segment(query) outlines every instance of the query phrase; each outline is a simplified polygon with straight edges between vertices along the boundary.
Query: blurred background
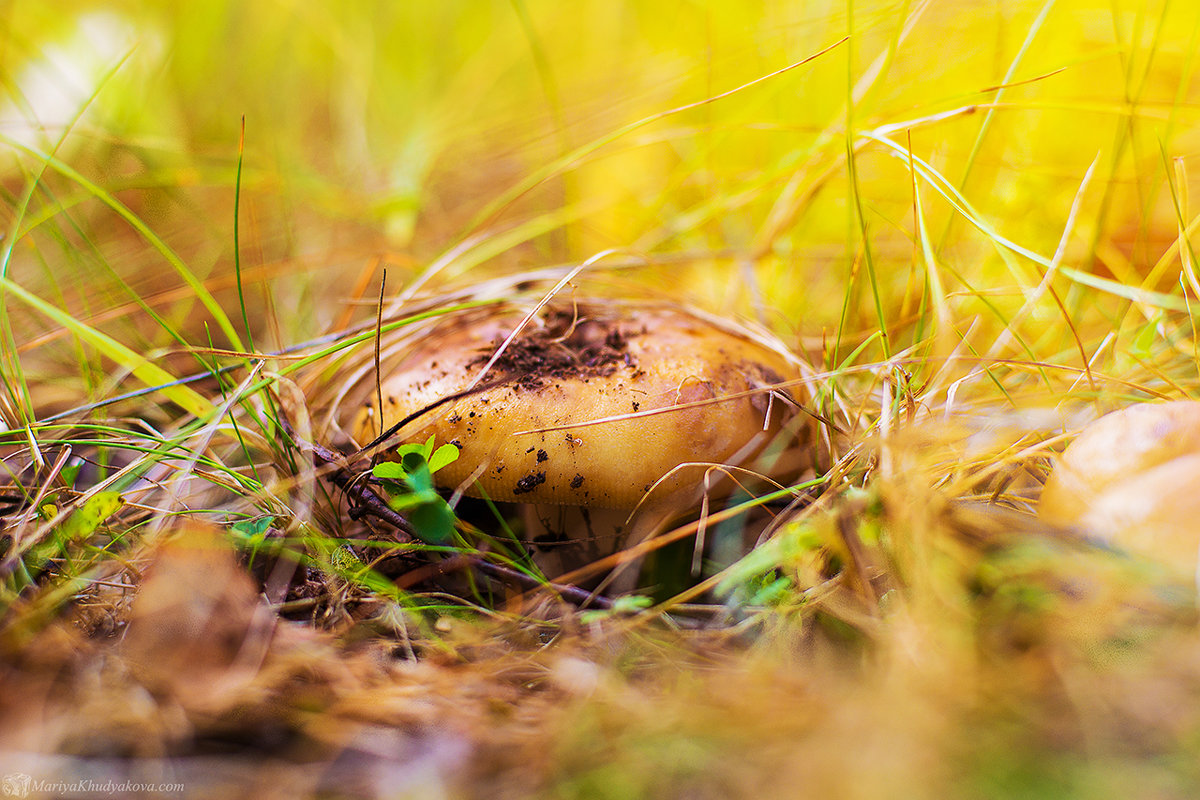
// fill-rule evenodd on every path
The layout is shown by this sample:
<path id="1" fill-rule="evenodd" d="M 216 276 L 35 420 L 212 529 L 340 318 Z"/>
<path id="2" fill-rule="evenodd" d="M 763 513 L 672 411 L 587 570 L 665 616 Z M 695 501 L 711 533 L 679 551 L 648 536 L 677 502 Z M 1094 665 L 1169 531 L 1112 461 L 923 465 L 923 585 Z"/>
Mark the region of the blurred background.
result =
<path id="1" fill-rule="evenodd" d="M 437 284 L 584 260 L 612 247 L 631 280 L 721 312 L 758 316 L 791 342 L 829 361 L 868 341 L 861 358 L 946 356 L 955 347 L 1081 367 L 1081 361 L 1168 338 L 1198 284 L 1173 247 L 1186 209 L 1198 138 L 1194 74 L 1199 12 L 1189 3 L 1074 0 L 1038 2 L 557 2 L 522 0 L 427 3 L 201 2 L 8 2 L 0 3 L 0 175 L 4 188 L 4 273 L 26 291 L 143 353 L 176 346 L 171 328 L 192 344 L 232 344 L 198 286 L 236 318 L 234 206 L 240 195 L 240 269 L 259 349 L 291 345 L 370 313 L 385 266 L 392 294 L 434 264 Z M 63 375 L 91 361 L 50 316 L 11 296 L 5 302 L 25 373 L 48 376 L 42 401 L 57 409 L 80 390 Z"/>

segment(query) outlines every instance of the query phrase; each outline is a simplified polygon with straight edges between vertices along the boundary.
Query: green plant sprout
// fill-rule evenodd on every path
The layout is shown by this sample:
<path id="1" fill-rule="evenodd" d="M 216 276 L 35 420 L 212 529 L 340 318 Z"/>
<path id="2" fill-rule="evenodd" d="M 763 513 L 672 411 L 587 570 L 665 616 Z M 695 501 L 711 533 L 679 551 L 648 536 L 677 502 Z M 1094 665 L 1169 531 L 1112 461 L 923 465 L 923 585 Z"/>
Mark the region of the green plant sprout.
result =
<path id="1" fill-rule="evenodd" d="M 433 474 L 458 459 L 460 450 L 453 444 L 445 444 L 434 450 L 434 437 L 430 436 L 423 444 L 408 444 L 400 446 L 395 452 L 398 460 L 379 463 L 372 470 L 373 476 L 380 480 L 391 508 L 407 517 L 419 538 L 427 544 L 445 544 L 449 542 L 454 531 L 455 515 L 447 502 L 437 493 L 433 483 Z"/>

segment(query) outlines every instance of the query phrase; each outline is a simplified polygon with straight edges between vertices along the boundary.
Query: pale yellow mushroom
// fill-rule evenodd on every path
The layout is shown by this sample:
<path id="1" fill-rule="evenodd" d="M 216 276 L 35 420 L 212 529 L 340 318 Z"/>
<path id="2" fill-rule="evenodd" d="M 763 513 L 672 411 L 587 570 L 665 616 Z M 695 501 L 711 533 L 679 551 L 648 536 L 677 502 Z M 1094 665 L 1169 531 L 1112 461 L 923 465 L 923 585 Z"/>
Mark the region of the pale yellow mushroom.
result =
<path id="1" fill-rule="evenodd" d="M 1167 566 L 1177 578 L 1194 578 L 1200 541 L 1200 401 L 1136 404 L 1104 416 L 1086 428 L 1063 453 L 1044 488 L 1039 507 L 1040 517 L 1054 524 L 1075 527 L 1129 551 L 1157 560 Z"/>
<path id="2" fill-rule="evenodd" d="M 684 466 L 692 463 L 751 466 L 797 411 L 788 388 L 773 388 L 799 376 L 796 365 L 774 348 L 675 307 L 595 301 L 549 305 L 531 318 L 519 308 L 491 309 L 456 315 L 435 326 L 381 382 L 383 412 L 370 401 L 355 420 L 354 437 L 363 444 L 410 415 L 429 409 L 400 430 L 395 442 L 434 440 L 459 446 L 461 458 L 435 475 L 438 485 L 502 501 L 535 504 L 534 515 L 544 521 L 557 516 L 548 506 L 583 508 L 558 523 L 561 542 L 545 542 L 539 561 L 548 573 L 571 570 L 652 533 L 662 522 L 694 505 L 704 488 L 707 466 Z M 620 526 L 637 506 L 640 530 L 626 536 Z M 711 472 L 710 488 L 729 489 Z M 523 321 L 521 333 L 506 341 Z"/>

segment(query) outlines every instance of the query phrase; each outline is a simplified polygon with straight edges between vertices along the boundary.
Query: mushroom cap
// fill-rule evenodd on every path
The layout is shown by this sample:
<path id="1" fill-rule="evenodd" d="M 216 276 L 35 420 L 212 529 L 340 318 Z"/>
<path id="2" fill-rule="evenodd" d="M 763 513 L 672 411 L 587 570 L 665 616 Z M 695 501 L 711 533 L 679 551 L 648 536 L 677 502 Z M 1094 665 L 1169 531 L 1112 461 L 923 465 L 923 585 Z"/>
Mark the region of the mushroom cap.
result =
<path id="1" fill-rule="evenodd" d="M 703 472 L 675 469 L 688 462 L 746 463 L 763 449 L 795 411 L 789 402 L 766 388 L 797 376 L 798 368 L 776 350 L 676 307 L 626 305 L 613 300 L 546 306 L 516 336 L 470 393 L 432 408 L 399 430 L 400 441 L 423 441 L 430 437 L 459 446 L 460 458 L 434 475 L 440 486 L 457 487 L 469 481 L 466 492 L 505 501 L 631 509 L 663 478 L 653 497 L 666 498 L 701 484 Z M 397 422 L 471 386 L 504 339 L 520 324 L 528 312 L 508 307 L 454 315 L 435 326 L 382 383 L 383 414 L 369 401 L 356 418 L 352 434 L 365 443 Z M 587 425 L 583 423 L 625 415 L 635 416 Z"/>
<path id="2" fill-rule="evenodd" d="M 1127 549 L 1175 566 L 1180 573 L 1194 574 L 1200 542 L 1200 401 L 1174 401 L 1137 404 L 1106 415 L 1087 427 L 1064 452 L 1046 484 L 1039 504 L 1039 515 L 1048 522 L 1079 527 Z"/>

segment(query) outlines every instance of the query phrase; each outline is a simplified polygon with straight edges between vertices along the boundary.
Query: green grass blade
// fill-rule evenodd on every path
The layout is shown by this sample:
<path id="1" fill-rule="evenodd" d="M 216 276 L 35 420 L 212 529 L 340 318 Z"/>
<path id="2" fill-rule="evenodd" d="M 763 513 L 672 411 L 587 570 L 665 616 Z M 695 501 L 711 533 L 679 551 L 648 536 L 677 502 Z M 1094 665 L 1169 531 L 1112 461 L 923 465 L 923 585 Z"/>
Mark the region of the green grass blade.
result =
<path id="1" fill-rule="evenodd" d="M 165 397 L 193 415 L 203 418 L 212 413 L 214 407 L 209 401 L 187 386 L 174 385 L 175 377 L 137 353 L 103 333 L 78 321 L 67 312 L 45 301 L 4 276 L 0 276 L 0 287 L 58 324 L 66 328 L 127 370 L 146 386 L 160 386 Z"/>
<path id="2" fill-rule="evenodd" d="M 167 243 L 163 240 L 137 215 L 103 188 L 89 180 L 77 171 L 52 155 L 27 146 L 0 132 L 0 143 L 39 159 L 56 171 L 79 185 L 118 214 L 156 250 L 161 254 L 168 263 L 195 293 L 197 297 L 210 313 L 235 350 L 245 349 L 231 321 L 211 293 Z"/>

